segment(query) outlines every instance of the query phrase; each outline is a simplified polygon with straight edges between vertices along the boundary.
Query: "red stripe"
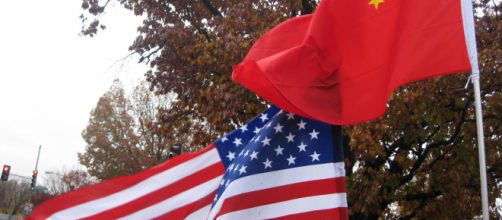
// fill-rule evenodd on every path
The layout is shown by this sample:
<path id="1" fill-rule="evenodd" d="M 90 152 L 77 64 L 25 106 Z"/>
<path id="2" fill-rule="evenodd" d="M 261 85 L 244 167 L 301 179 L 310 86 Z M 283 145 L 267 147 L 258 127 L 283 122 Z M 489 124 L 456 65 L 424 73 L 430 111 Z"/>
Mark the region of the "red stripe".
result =
<path id="1" fill-rule="evenodd" d="M 184 219 L 189 215 L 198 210 L 206 206 L 211 204 L 213 200 L 216 193 L 216 189 L 215 191 L 200 199 L 184 206 L 163 215 L 154 218 L 155 220 L 174 219 Z"/>
<path id="2" fill-rule="evenodd" d="M 349 219 L 348 216 L 348 208 L 344 207 L 345 208 L 340 208 L 321 210 L 309 212 L 295 214 L 271 219 L 272 220 L 313 220 L 311 219 L 320 220 L 345 220 Z"/>
<path id="3" fill-rule="evenodd" d="M 337 177 L 339 178 L 334 178 L 304 182 L 286 185 L 267 189 L 259 190 L 241 194 L 225 199 L 219 212 L 215 217 L 216 218 L 227 213 L 259 206 L 300 198 L 335 193 L 345 193 L 345 177 Z"/>
<path id="4" fill-rule="evenodd" d="M 170 160 L 146 170 L 130 176 L 122 176 L 103 181 L 94 185 L 82 188 L 78 190 L 55 197 L 48 200 L 35 208 L 31 215 L 25 218 L 29 220 L 34 219 L 44 219 L 59 211 L 87 202 L 101 198 L 123 190 L 144 180 L 159 173 L 163 172 L 183 163 L 199 156 L 215 148 L 213 144 L 199 152 L 186 154 L 175 157 Z"/>
<path id="5" fill-rule="evenodd" d="M 169 185 L 147 194 L 137 199 L 101 213 L 84 218 L 89 220 L 110 219 L 116 219 L 133 213 L 152 206 L 169 198 L 190 189 L 206 182 L 224 173 L 223 163 L 217 163 L 202 170 L 196 172 L 189 176 Z M 193 195 L 193 199 L 197 199 L 197 197 L 205 195 Z"/>

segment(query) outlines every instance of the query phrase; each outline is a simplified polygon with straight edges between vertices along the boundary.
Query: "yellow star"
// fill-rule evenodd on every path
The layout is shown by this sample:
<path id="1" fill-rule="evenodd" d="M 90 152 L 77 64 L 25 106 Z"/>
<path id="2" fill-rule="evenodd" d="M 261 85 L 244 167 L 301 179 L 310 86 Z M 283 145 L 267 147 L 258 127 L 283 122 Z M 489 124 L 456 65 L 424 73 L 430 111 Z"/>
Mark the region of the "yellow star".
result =
<path id="1" fill-rule="evenodd" d="M 367 4 L 370 5 L 374 5 L 375 9 L 378 9 L 379 4 L 384 2 L 384 0 L 369 0 L 371 1 Z"/>

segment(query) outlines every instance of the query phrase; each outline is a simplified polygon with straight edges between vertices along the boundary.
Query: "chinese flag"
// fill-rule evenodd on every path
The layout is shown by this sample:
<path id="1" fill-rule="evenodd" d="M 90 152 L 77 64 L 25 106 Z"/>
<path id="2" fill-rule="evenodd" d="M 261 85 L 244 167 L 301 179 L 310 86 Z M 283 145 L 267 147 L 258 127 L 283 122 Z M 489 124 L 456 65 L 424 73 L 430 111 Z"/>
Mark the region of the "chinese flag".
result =
<path id="1" fill-rule="evenodd" d="M 279 25 L 262 36 L 253 46 L 243 61 L 234 67 L 233 79 L 244 86 L 287 111 L 333 124 L 353 124 L 367 121 L 380 116 L 385 112 L 389 94 L 401 85 L 426 78 L 457 72 L 470 71 L 470 66 L 464 34 L 460 0 L 322 0 L 314 14 L 290 19 Z"/>

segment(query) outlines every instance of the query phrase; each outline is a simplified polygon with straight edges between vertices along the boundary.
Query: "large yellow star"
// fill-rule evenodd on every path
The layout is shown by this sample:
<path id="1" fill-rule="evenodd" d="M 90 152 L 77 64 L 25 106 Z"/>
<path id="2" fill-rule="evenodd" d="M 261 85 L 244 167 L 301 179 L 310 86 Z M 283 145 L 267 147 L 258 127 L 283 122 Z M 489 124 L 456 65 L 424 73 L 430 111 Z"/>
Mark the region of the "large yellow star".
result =
<path id="1" fill-rule="evenodd" d="M 370 5 L 372 5 L 376 8 L 374 9 L 378 9 L 379 4 L 384 2 L 384 0 L 369 0 L 371 1 L 367 4 Z"/>

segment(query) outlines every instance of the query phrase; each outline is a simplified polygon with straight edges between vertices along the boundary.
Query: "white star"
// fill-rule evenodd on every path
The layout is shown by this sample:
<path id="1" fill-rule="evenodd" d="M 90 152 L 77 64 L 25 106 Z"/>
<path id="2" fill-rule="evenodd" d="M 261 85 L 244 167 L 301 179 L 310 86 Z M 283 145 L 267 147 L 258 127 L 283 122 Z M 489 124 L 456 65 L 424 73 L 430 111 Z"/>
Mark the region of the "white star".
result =
<path id="1" fill-rule="evenodd" d="M 242 145 L 242 139 L 240 138 L 235 138 L 233 142 L 234 144 L 234 146 L 235 144 L 237 148 L 239 145 Z"/>
<path id="2" fill-rule="evenodd" d="M 260 132 L 261 128 L 255 127 L 255 130 L 253 132 L 256 134 Z"/>
<path id="3" fill-rule="evenodd" d="M 257 154 L 258 156 L 258 152 L 254 151 L 253 151 L 250 156 L 251 160 L 256 159 L 258 159 Z"/>
<path id="4" fill-rule="evenodd" d="M 221 183 L 220 181 L 220 185 L 224 185 L 226 180 L 225 179 L 222 179 Z"/>
<path id="5" fill-rule="evenodd" d="M 285 126 L 283 126 L 278 123 L 274 128 L 275 132 L 275 133 L 282 132 L 282 128 Z"/>
<path id="6" fill-rule="evenodd" d="M 302 120 L 301 119 L 300 123 L 297 124 L 299 128 L 299 130 L 301 130 L 305 129 L 305 127 L 307 123 Z"/>
<path id="7" fill-rule="evenodd" d="M 301 144 L 297 146 L 299 148 L 299 152 L 304 151 L 306 151 L 307 144 L 306 146 L 302 141 Z"/>
<path id="8" fill-rule="evenodd" d="M 265 162 L 261 162 L 264 164 L 264 169 L 271 168 L 272 168 L 272 165 L 271 165 L 273 161 L 271 161 L 267 158 Z"/>
<path id="9" fill-rule="evenodd" d="M 234 166 L 233 172 L 237 172 L 235 171 L 239 170 L 239 165 L 235 165 L 237 166 Z"/>
<path id="10" fill-rule="evenodd" d="M 268 115 L 264 113 L 262 113 L 260 117 L 261 121 L 264 122 L 268 120 Z"/>
<path id="11" fill-rule="evenodd" d="M 319 156 L 322 154 L 317 154 L 315 150 L 314 153 L 315 154 L 310 155 L 312 158 L 312 162 L 317 160 L 318 162 L 319 160 Z"/>
<path id="12" fill-rule="evenodd" d="M 247 149 L 244 154 L 245 157 L 248 156 L 249 152 Z"/>
<path id="13" fill-rule="evenodd" d="M 240 129 L 242 132 L 243 133 L 247 131 L 248 131 L 247 125 L 242 125 L 244 126 L 240 127 Z"/>
<path id="14" fill-rule="evenodd" d="M 216 202 L 218 200 L 218 196 L 215 196 L 213 200 L 213 202 Z M 219 184 L 222 185 L 224 184 Z"/>
<path id="15" fill-rule="evenodd" d="M 276 155 L 282 155 L 283 153 L 284 148 L 282 148 L 279 144 L 278 147 L 273 150 L 276 151 Z"/>
<path id="16" fill-rule="evenodd" d="M 244 173 L 246 173 L 247 166 L 242 166 L 239 170 L 239 174 L 242 175 Z"/>
<path id="17" fill-rule="evenodd" d="M 229 172 L 232 171 L 233 171 L 234 165 L 233 163 L 231 164 L 230 165 L 227 169 Z"/>
<path id="18" fill-rule="evenodd" d="M 229 183 L 230 185 L 230 180 L 227 180 L 226 184 L 225 182 L 225 187 L 228 187 Z"/>
<path id="19" fill-rule="evenodd" d="M 231 161 L 235 159 L 235 152 L 233 152 L 229 151 L 227 156 L 226 156 L 229 160 L 230 161 Z"/>
<path id="20" fill-rule="evenodd" d="M 267 137 L 265 137 L 265 139 L 261 141 L 263 144 L 263 146 L 269 146 L 270 144 L 271 139 L 270 139 Z"/>
<path id="21" fill-rule="evenodd" d="M 294 140 L 295 135 L 294 135 L 290 132 L 288 136 L 286 136 L 286 137 L 288 141 L 288 143 L 291 142 L 295 141 Z"/>
<path id="22" fill-rule="evenodd" d="M 318 136 L 319 132 L 316 132 L 314 128 L 311 133 L 308 134 L 311 136 L 311 139 L 318 139 Z"/>
<path id="23" fill-rule="evenodd" d="M 287 114 L 288 121 L 289 120 L 294 119 L 295 114 L 290 112 L 290 113 Z"/>
<path id="24" fill-rule="evenodd" d="M 223 143 L 227 141 L 228 139 L 226 136 L 222 138 L 221 141 Z"/>
<path id="25" fill-rule="evenodd" d="M 289 158 L 287 158 L 288 162 L 288 165 L 295 164 L 295 161 L 296 157 L 293 157 L 291 154 Z"/>
<path id="26" fill-rule="evenodd" d="M 239 157 L 243 156 L 244 152 L 244 150 L 240 151 L 239 156 L 238 154 Z"/>

